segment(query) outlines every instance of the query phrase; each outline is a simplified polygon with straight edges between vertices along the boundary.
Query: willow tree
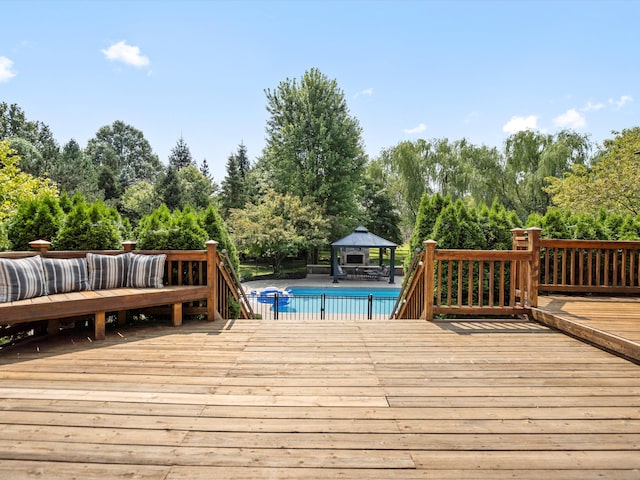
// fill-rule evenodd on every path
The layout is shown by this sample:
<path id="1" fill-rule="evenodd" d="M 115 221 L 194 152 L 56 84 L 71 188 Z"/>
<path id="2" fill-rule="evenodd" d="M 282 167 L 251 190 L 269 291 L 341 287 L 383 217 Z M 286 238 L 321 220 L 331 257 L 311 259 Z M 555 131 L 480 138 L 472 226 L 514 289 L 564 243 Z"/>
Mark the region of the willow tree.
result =
<path id="1" fill-rule="evenodd" d="M 330 238 L 338 238 L 352 229 L 357 213 L 357 191 L 361 185 L 361 176 L 366 162 L 359 123 L 349 112 L 344 94 L 335 80 L 330 79 L 315 68 L 304 73 L 300 80 L 288 79 L 280 83 L 275 90 L 266 89 L 267 109 L 270 115 L 266 128 L 267 138 L 261 161 L 268 183 L 276 192 L 302 198 L 309 197 L 324 210 L 324 214 L 331 222 Z"/>

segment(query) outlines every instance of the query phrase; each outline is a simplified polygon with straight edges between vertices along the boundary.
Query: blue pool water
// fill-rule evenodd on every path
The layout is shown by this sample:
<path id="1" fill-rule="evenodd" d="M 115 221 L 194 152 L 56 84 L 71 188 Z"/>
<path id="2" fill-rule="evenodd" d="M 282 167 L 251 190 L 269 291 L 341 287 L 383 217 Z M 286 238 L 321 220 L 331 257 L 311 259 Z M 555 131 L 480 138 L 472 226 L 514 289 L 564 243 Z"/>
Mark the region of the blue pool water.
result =
<path id="1" fill-rule="evenodd" d="M 285 289 L 295 295 L 320 295 L 325 294 L 328 296 L 333 296 L 366 297 L 371 293 L 374 297 L 392 297 L 396 298 L 400 292 L 400 288 L 365 288 L 343 287 L 301 287 L 293 286 Z"/>
<path id="2" fill-rule="evenodd" d="M 400 288 L 365 288 L 331 287 L 298 287 L 294 286 L 286 289 L 291 295 L 288 305 L 278 305 L 278 311 L 284 313 L 314 313 L 368 315 L 370 313 L 374 315 L 389 315 L 392 311 L 400 291 Z M 369 303 L 369 295 L 373 296 Z M 270 311 L 274 308 L 269 305 Z"/>

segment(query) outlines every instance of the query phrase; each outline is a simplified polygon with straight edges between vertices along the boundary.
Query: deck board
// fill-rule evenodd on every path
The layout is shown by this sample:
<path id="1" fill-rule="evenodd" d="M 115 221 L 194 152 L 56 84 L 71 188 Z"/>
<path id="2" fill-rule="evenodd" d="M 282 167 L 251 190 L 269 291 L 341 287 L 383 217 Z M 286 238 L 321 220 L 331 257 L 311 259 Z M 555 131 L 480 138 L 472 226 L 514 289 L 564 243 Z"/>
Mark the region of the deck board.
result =
<path id="1" fill-rule="evenodd" d="M 538 308 L 532 310 L 532 317 L 542 323 L 582 339 L 593 344 L 619 354 L 640 363 L 640 297 L 630 297 L 546 295 L 539 297 Z"/>
<path id="2" fill-rule="evenodd" d="M 289 479 L 551 478 L 638 478 L 640 471 L 640 366 L 531 321 L 313 321 L 251 321 L 231 323 L 188 322 L 179 330 L 161 327 L 112 330 L 100 344 L 71 333 L 22 346 L 0 356 L 0 478 L 136 478 L 145 480 L 252 479 L 274 478 Z"/>

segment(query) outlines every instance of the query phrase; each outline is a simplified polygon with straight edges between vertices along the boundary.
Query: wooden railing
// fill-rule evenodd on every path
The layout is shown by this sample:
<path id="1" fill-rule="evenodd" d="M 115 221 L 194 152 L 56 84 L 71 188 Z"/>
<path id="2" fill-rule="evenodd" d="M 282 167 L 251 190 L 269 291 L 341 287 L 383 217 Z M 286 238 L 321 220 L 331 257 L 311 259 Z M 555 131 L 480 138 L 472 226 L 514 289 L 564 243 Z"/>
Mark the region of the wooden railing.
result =
<path id="1" fill-rule="evenodd" d="M 606 293 L 640 293 L 640 241 L 601 241 L 541 239 L 540 244 L 540 291 L 551 292 Z"/>
<path id="2" fill-rule="evenodd" d="M 240 305 L 241 313 L 241 318 L 254 318 L 254 314 L 253 309 L 242 286 L 241 281 L 235 270 L 226 250 L 222 250 L 220 254 L 223 260 L 221 266 L 223 267 L 223 271 L 227 273 L 225 277 L 225 283 L 228 285 L 232 284 L 234 288 L 229 290 L 229 292 Z"/>
<path id="3" fill-rule="evenodd" d="M 206 314 L 209 319 L 228 319 L 230 297 L 239 302 L 244 292 L 233 280 L 233 276 L 237 276 L 225 252 L 217 251 L 218 242 L 209 240 L 206 244 L 206 250 L 134 250 L 135 242 L 123 242 L 124 250 L 144 254 L 154 254 L 163 253 L 167 255 L 165 270 L 165 280 L 168 285 L 211 285 L 212 296 L 205 302 L 192 302 L 184 306 L 184 313 L 188 315 Z M 241 318 L 252 318 L 253 314 L 250 309 L 242 308 L 240 314 Z M 161 312 L 163 308 L 156 308 L 155 311 Z"/>
<path id="4" fill-rule="evenodd" d="M 518 249 L 505 251 L 469 250 L 437 250 L 435 241 L 429 240 L 425 242 L 421 260 L 415 268 L 411 282 L 402 289 L 400 296 L 404 301 L 393 311 L 392 318 L 417 318 L 432 320 L 435 315 L 515 315 L 527 313 L 529 308 L 537 305 L 539 258 L 535 250 L 539 237 L 540 229 L 529 229 L 524 250 L 520 243 Z"/>
<path id="5" fill-rule="evenodd" d="M 402 300 L 392 314 L 393 318 L 420 318 L 430 320 L 436 315 L 511 315 L 525 313 L 537 305 L 539 292 L 635 294 L 640 293 L 640 241 L 605 241 L 540 239 L 540 228 L 513 229 L 513 246 L 511 251 L 437 250 L 435 241 L 425 241 L 421 259 L 411 273 L 411 281 L 403 286 L 400 296 Z"/>
<path id="6" fill-rule="evenodd" d="M 165 263 L 164 284 L 169 285 L 210 285 L 212 293 L 206 301 L 189 302 L 183 306 L 183 314 L 188 315 L 205 315 L 210 319 L 229 319 L 229 296 L 238 300 L 241 294 L 241 289 L 234 282 L 231 276 L 235 274 L 232 264 L 217 250 L 218 242 L 211 240 L 206 243 L 206 250 L 135 250 L 136 242 L 122 242 L 124 252 L 152 255 L 157 254 L 165 254 L 167 258 Z M 9 258 L 22 258 L 38 254 L 44 257 L 57 258 L 77 258 L 86 256 L 87 251 L 65 251 L 49 250 L 50 242 L 39 240 L 29 243 L 34 251 L 28 252 L 0 252 L 0 257 Z M 123 253 L 123 250 L 98 250 L 91 253 L 114 255 Z M 169 307 L 154 307 L 148 310 L 152 313 L 169 313 Z M 241 308 L 241 318 L 253 318 L 252 312 L 246 308 Z"/>

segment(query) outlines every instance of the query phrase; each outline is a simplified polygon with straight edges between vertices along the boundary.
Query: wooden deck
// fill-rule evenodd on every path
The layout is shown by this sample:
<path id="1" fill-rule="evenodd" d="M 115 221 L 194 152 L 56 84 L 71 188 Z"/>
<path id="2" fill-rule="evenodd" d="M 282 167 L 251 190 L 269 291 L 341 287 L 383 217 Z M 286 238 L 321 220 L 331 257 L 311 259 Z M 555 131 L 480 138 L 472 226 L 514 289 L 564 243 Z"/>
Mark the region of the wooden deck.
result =
<path id="1" fill-rule="evenodd" d="M 538 302 L 539 308 L 532 311 L 532 315 L 536 320 L 599 346 L 620 354 L 635 361 L 640 363 L 640 297 L 630 297 L 582 296 L 550 295 L 539 297 Z"/>
<path id="2" fill-rule="evenodd" d="M 437 322 L 411 321 L 240 321 L 232 324 L 189 322 L 180 329 L 165 327 L 111 331 L 102 343 L 66 336 L 24 346 L 0 356 L 0 479 L 52 478 L 176 480 L 243 479 L 384 479 L 581 478 L 636 479 L 640 477 L 640 366 L 530 321 Z"/>

